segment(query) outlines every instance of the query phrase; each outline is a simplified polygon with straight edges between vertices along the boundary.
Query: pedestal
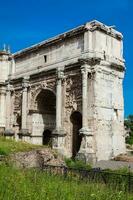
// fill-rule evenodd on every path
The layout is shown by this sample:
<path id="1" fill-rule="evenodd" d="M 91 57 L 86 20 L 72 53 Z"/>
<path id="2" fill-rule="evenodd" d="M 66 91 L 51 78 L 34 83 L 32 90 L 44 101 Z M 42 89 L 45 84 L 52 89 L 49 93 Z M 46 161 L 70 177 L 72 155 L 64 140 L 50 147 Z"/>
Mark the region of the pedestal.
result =
<path id="1" fill-rule="evenodd" d="M 63 152 L 65 140 L 66 133 L 65 133 L 64 129 L 60 129 L 62 128 L 59 129 L 55 129 L 52 134 L 52 145 L 53 149 L 56 149 L 59 153 L 63 155 Z"/>
<path id="2" fill-rule="evenodd" d="M 90 130 L 87 128 L 81 128 L 79 131 L 82 136 L 82 140 L 80 149 L 76 157 L 77 160 L 81 160 L 86 163 L 94 164 L 96 161 L 96 156 L 94 148 L 94 140 L 93 136 L 94 137 L 91 131 L 92 130 Z"/>

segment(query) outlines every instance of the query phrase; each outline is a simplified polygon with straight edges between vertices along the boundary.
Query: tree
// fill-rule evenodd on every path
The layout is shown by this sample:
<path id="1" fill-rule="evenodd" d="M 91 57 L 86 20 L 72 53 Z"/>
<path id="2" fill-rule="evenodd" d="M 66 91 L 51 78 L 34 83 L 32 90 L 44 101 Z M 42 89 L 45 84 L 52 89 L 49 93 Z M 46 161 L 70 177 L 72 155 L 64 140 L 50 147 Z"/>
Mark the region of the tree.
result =
<path id="1" fill-rule="evenodd" d="M 128 133 L 127 137 L 126 138 L 126 142 L 127 144 L 131 144 L 132 146 L 133 142 L 133 115 L 129 115 L 127 118 L 126 120 L 125 118 L 124 124 L 126 129 Z"/>

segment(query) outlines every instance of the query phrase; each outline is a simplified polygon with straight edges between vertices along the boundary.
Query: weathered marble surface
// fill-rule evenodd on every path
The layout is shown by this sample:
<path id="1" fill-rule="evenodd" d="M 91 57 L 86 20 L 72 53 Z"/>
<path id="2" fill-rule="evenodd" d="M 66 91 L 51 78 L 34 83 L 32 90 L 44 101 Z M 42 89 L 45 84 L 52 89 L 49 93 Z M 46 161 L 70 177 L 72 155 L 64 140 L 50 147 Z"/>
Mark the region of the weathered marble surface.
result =
<path id="1" fill-rule="evenodd" d="M 111 28 L 97 21 L 93 21 L 50 39 L 20 51 L 14 54 L 4 51 L 0 51 L 0 131 L 9 130 L 14 130 L 16 140 L 22 140 L 33 143 L 42 144 L 43 140 L 43 133 L 47 130 L 51 132 L 52 147 L 56 149 L 62 154 L 67 157 L 72 157 L 73 151 L 77 151 L 78 158 L 83 158 L 87 161 L 94 162 L 98 160 L 106 160 L 125 152 L 125 140 L 123 120 L 124 122 L 123 83 L 125 68 L 123 56 L 123 49 L 122 34 Z M 82 124 L 79 125 L 79 119 L 71 119 L 74 112 L 82 114 Z M 82 142 L 77 139 L 82 137 Z M 78 141 L 78 145 L 74 143 Z M 72 148 L 78 148 L 75 150 Z"/>

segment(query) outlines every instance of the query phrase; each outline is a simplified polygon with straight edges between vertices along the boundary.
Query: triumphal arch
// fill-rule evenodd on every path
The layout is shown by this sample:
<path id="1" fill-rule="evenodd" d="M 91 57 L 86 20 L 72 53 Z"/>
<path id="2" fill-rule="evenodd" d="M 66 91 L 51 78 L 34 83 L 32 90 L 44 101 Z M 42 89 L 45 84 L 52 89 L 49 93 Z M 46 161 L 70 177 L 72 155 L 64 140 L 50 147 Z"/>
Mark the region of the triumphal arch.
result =
<path id="1" fill-rule="evenodd" d="M 12 54 L 6 49 L 0 52 L 0 131 L 6 136 L 12 136 L 19 140 L 27 141 L 31 143 L 48 145 L 62 154 L 67 157 L 76 157 L 81 158 L 87 161 L 107 160 L 121 153 L 125 153 L 125 141 L 123 119 L 123 81 L 125 68 L 124 64 L 122 34 L 111 27 L 105 25 L 97 21 L 92 21 L 52 38 Z"/>

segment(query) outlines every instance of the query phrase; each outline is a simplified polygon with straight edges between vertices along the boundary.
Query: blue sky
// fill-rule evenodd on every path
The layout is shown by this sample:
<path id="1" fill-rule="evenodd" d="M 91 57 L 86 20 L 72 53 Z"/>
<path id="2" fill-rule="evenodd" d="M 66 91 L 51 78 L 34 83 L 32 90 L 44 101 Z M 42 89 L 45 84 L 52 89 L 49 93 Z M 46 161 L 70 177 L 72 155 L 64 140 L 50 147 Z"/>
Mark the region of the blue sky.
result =
<path id="1" fill-rule="evenodd" d="M 53 36 L 75 27 L 84 23 L 91 20 L 96 19 L 108 25 L 116 25 L 117 29 L 124 34 L 124 57 L 126 61 L 126 74 L 124 82 L 125 113 L 125 117 L 129 114 L 133 114 L 133 80 L 132 76 L 133 72 L 132 60 L 133 38 L 133 0 L 68 0 L 5 0 L 7 1 L 0 0 L 0 47 L 1 49 L 4 43 L 11 45 L 12 52 L 14 52 L 30 45 L 41 41 L 45 39 Z"/>

